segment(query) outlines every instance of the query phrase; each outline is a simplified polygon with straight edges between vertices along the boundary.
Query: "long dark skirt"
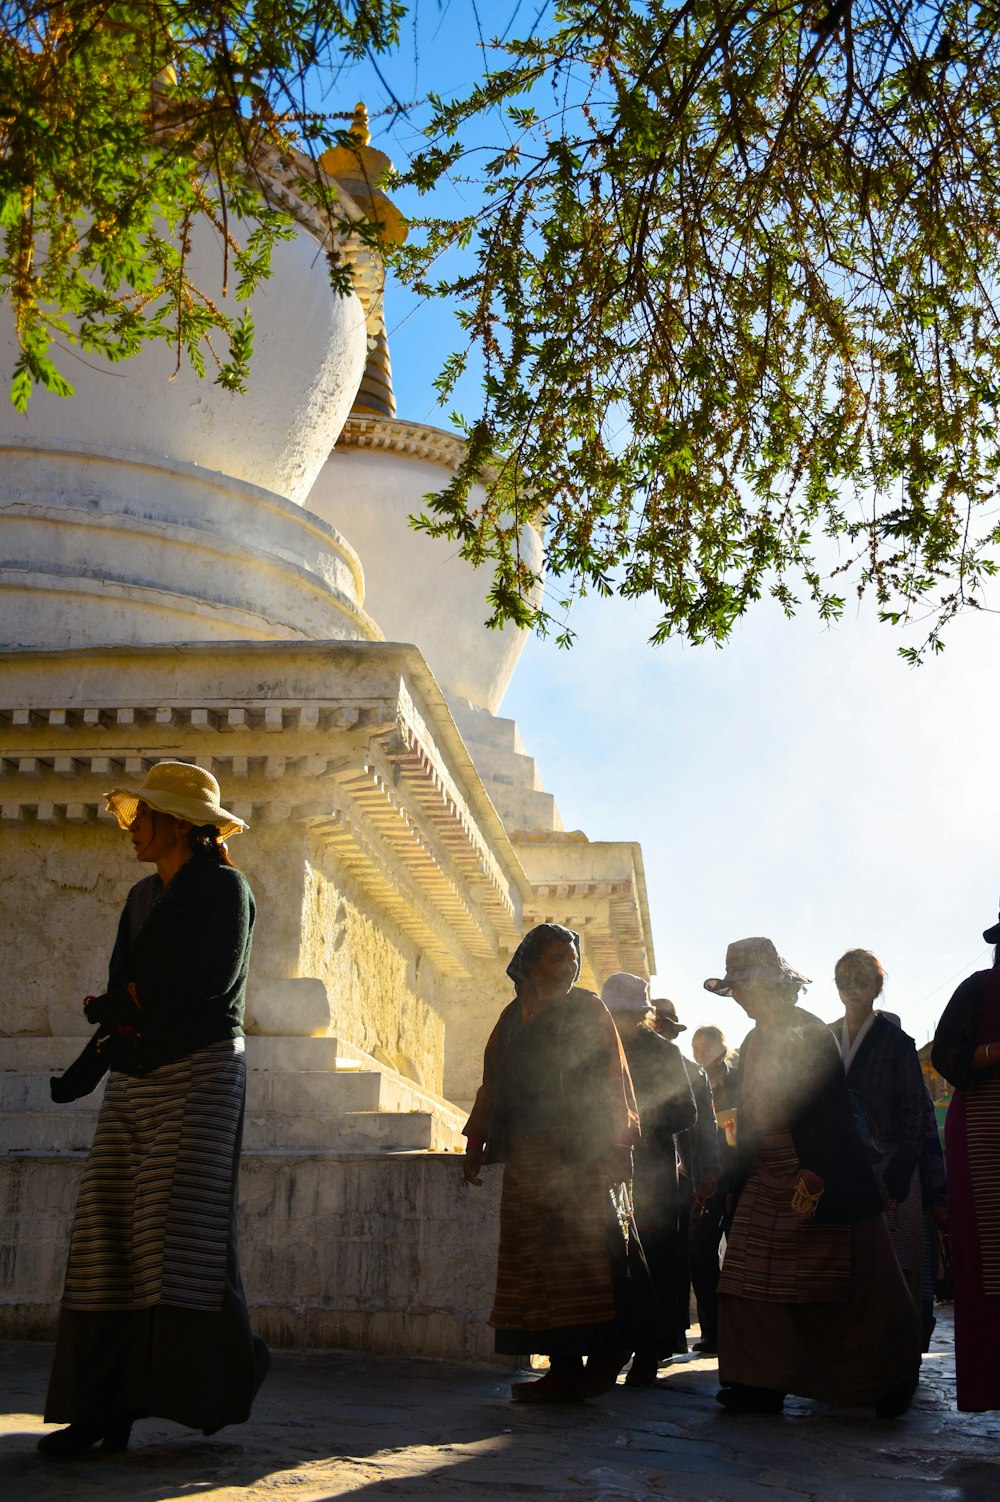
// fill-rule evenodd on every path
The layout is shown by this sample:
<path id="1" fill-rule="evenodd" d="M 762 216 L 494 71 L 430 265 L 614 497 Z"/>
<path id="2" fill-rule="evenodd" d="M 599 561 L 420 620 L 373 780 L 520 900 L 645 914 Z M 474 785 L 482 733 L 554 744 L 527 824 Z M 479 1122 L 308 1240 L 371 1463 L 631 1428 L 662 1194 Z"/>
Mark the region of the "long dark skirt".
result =
<path id="1" fill-rule="evenodd" d="M 737 1205 L 718 1288 L 720 1379 L 846 1405 L 867 1405 L 904 1382 L 916 1379 L 920 1363 L 919 1318 L 892 1247 L 883 1215 L 849 1226 L 804 1219 L 791 1210 L 792 1191 L 800 1170 L 789 1133 L 766 1138 Z"/>
<path id="2" fill-rule="evenodd" d="M 117 1417 L 159 1416 L 211 1433 L 226 1424 L 245 1421 L 269 1361 L 265 1345 L 252 1335 L 239 1269 L 236 1233 L 236 1187 L 242 1132 L 245 1068 L 242 1039 L 216 1044 L 138 1080 L 115 1072 L 110 1075 L 78 1201 L 45 1415 L 46 1422 L 80 1422 Z"/>
<path id="3" fill-rule="evenodd" d="M 636 1152 L 634 1205 L 636 1225 L 648 1268 L 656 1301 L 655 1324 L 646 1326 L 639 1347 L 644 1353 L 662 1359 L 686 1347 L 687 1303 L 686 1275 L 684 1293 L 684 1314 L 681 1314 L 680 1286 L 682 1262 L 686 1274 L 686 1256 L 682 1255 L 681 1212 L 675 1164 L 671 1162 L 667 1172 L 659 1161 L 649 1162 L 639 1148 Z"/>
<path id="4" fill-rule="evenodd" d="M 501 1204 L 496 1297 L 490 1320 L 496 1331 L 495 1348 L 500 1354 L 601 1355 L 635 1347 L 637 1331 L 648 1330 L 656 1314 L 651 1285 L 632 1217 L 616 1214 L 609 1183 L 600 1166 L 554 1159 L 549 1141 L 522 1139 L 512 1146 L 505 1165 Z"/>
<path id="5" fill-rule="evenodd" d="M 1000 1410 L 1000 1193 L 1000 1077 L 977 1081 L 974 1091 L 955 1090 L 946 1118 L 945 1129 L 954 1293 L 957 1408 L 967 1411 Z"/>

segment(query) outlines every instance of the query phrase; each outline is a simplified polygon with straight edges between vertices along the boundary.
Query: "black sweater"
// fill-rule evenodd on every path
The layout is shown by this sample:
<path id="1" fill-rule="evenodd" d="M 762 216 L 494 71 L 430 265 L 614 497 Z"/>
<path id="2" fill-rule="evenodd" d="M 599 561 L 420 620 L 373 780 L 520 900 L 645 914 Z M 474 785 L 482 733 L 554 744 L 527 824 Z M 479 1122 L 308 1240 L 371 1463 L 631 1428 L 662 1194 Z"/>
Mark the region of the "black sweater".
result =
<path id="1" fill-rule="evenodd" d="M 53 1098 L 69 1101 L 94 1089 L 109 1067 L 139 1077 L 213 1043 L 242 1035 L 246 987 L 255 911 L 253 895 L 243 874 L 231 867 L 197 857 L 186 862 L 164 889 L 157 874 L 145 878 L 132 888 L 125 903 L 110 963 L 108 993 L 98 1000 L 103 1023 L 80 1057 L 53 1086 Z M 118 1025 L 135 1031 L 123 1037 Z M 133 986 L 138 1006 L 128 992 Z"/>

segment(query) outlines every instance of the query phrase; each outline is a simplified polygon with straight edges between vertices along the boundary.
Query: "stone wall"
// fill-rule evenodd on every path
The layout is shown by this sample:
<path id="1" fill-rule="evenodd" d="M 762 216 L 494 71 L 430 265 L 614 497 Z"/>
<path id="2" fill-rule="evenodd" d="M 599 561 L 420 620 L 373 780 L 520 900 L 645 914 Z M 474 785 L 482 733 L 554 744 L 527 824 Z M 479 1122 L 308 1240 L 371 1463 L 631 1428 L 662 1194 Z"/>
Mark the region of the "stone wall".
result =
<path id="1" fill-rule="evenodd" d="M 340 1348 L 474 1360 L 493 1360 L 493 1337 L 486 1321 L 493 1296 L 501 1169 L 486 1169 L 482 1188 L 465 1188 L 457 1155 L 405 1154 L 391 1158 L 274 1152 L 244 1155 L 240 1183 L 241 1262 L 255 1328 L 275 1347 Z M 0 1157 L 0 1333 L 6 1338 L 51 1339 L 54 1334 L 75 1196 L 84 1161 L 82 1154 L 34 1155 Z"/>
<path id="2" fill-rule="evenodd" d="M 104 990 L 121 907 L 131 884 L 146 870 L 137 868 L 125 836 L 110 831 L 117 826 L 63 825 L 55 836 L 53 829 L 41 824 L 7 824 L 3 830 L 3 857 L 0 863 L 0 910 L 9 916 L 3 925 L 4 956 L 0 993 L 0 1035 L 81 1036 L 90 1032 L 79 1005 L 86 994 Z"/>

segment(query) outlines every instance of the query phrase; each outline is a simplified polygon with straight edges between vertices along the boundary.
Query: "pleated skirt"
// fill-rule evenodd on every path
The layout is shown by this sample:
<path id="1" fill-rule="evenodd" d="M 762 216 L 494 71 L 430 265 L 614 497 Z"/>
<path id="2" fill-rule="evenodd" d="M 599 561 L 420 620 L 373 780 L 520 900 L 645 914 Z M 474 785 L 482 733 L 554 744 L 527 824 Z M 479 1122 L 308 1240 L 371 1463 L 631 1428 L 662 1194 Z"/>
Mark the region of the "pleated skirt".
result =
<path id="1" fill-rule="evenodd" d="M 219 1042 L 140 1078 L 110 1074 L 77 1204 L 45 1416 L 47 1422 L 88 1421 L 94 1418 L 160 1416 L 211 1432 L 227 1423 L 244 1422 L 268 1364 L 266 1348 L 252 1333 L 240 1276 L 236 1232 L 236 1193 L 245 1093 L 244 1042 L 240 1039 Z"/>

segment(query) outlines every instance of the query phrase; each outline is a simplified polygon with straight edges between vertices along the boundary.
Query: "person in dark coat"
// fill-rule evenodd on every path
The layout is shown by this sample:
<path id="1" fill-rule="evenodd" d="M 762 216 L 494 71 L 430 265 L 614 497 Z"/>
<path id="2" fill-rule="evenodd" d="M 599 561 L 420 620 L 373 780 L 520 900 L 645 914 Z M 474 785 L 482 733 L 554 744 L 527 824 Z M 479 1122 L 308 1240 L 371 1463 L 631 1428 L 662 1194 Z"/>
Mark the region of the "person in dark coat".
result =
<path id="1" fill-rule="evenodd" d="M 934 1068 L 954 1087 L 945 1122 L 949 1217 L 954 1285 L 957 1407 L 964 1412 L 1000 1411 L 1000 1230 L 1000 921 L 983 932 L 986 942 L 995 945 L 993 968 L 975 973 L 959 984 L 937 1025 L 931 1055 Z"/>
<path id="2" fill-rule="evenodd" d="M 130 835 L 136 858 L 157 868 L 129 892 L 110 963 L 107 992 L 85 999 L 84 1012 L 97 1031 L 78 1061 L 52 1084 L 55 1099 L 77 1098 L 109 1075 L 77 1204 L 44 1419 L 69 1426 L 41 1437 L 38 1448 L 47 1455 L 68 1459 L 100 1443 L 105 1450 L 126 1449 L 133 1421 L 151 1415 L 210 1432 L 247 1419 L 270 1360 L 265 1345 L 252 1334 L 239 1271 L 236 1237 L 236 1194 L 245 1092 L 243 1017 L 255 908 L 250 886 L 230 861 L 224 840 L 246 826 L 221 806 L 219 785 L 209 771 L 186 763 L 165 760 L 152 768 L 139 788 L 112 788 L 107 805 Z"/>
<path id="3" fill-rule="evenodd" d="M 719 1254 L 725 1208 L 720 1142 L 725 1140 L 717 1125 L 711 1082 L 704 1066 L 682 1055 L 698 1113 L 694 1125 L 676 1136 L 679 1173 L 679 1249 L 674 1351 L 686 1352 L 692 1285 L 697 1299 L 700 1336 L 693 1349 L 700 1354 L 714 1354 L 717 1348 L 716 1337 L 715 1290 L 719 1273 Z M 680 1023 L 674 1003 L 665 998 L 655 1000 L 655 1028 L 660 1035 L 670 1040 L 677 1039 L 687 1026 Z"/>
<path id="4" fill-rule="evenodd" d="M 680 1049 L 654 1031 L 646 979 L 619 971 L 608 977 L 601 994 L 621 1037 L 635 1089 L 642 1133 L 634 1154 L 633 1198 L 637 1228 L 656 1294 L 658 1314 L 655 1326 L 635 1351 L 626 1382 L 629 1386 L 650 1386 L 656 1379 L 659 1362 L 676 1348 L 676 1293 L 680 1252 L 678 1230 L 678 1182 L 675 1134 L 694 1124 L 696 1108 Z"/>
<path id="5" fill-rule="evenodd" d="M 890 1238 L 916 1305 L 923 1307 L 924 1230 L 920 1177 L 917 1170 L 923 1147 L 927 1090 L 914 1042 L 891 1015 L 874 1007 L 884 987 L 884 970 L 875 953 L 857 948 L 842 955 L 835 965 L 835 981 L 846 1015 L 829 1025 L 841 1050 L 848 1087 L 869 1156 L 885 1200 Z"/>
<path id="6" fill-rule="evenodd" d="M 879 1190 L 851 1107 L 840 1054 L 827 1025 L 796 1005 L 799 990 L 809 982 L 782 959 L 770 938 L 748 938 L 728 946 L 725 976 L 704 982 L 713 995 L 732 996 L 756 1024 L 740 1050 L 735 1203 L 719 1285 L 719 1402 L 730 1412 L 778 1412 L 787 1393 L 850 1405 L 873 1404 L 879 1417 L 896 1417 L 908 1409 L 917 1385 L 920 1362 L 919 1317 L 890 1244 Z"/>
<path id="7" fill-rule="evenodd" d="M 483 1162 L 504 1162 L 496 1291 L 490 1320 L 500 1354 L 547 1354 L 550 1368 L 543 1377 L 512 1384 L 511 1398 L 524 1402 L 576 1402 L 612 1387 L 635 1345 L 636 1331 L 649 1325 L 652 1296 L 628 1201 L 633 1145 L 639 1138 L 639 1118 L 625 1054 L 611 1017 L 597 995 L 575 985 L 581 966 L 579 935 L 560 925 L 545 922 L 527 933 L 506 969 L 517 994 L 501 1014 L 486 1045 L 482 1083 L 464 1131 L 468 1143 L 463 1168 L 466 1183 L 478 1186 Z"/>

